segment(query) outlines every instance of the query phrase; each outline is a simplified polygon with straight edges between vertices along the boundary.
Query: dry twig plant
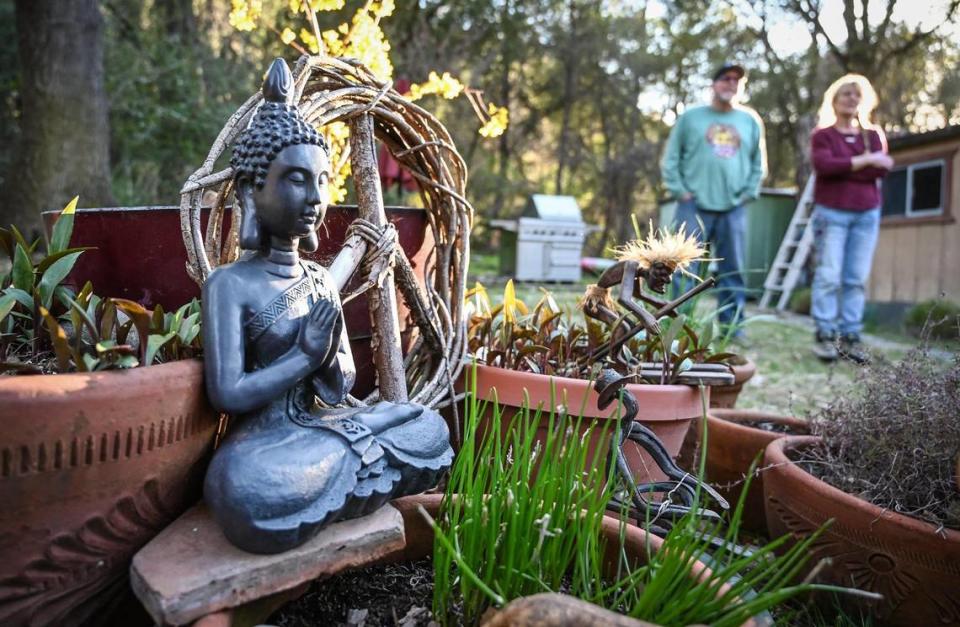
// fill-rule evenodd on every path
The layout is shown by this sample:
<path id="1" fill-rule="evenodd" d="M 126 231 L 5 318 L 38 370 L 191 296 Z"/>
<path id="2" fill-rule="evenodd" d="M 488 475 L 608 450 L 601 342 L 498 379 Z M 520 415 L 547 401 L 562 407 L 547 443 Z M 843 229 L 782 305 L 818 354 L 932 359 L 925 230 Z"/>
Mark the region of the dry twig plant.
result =
<path id="1" fill-rule="evenodd" d="M 931 354 L 924 344 L 910 351 L 902 361 L 894 364 L 879 360 L 861 370 L 855 394 L 843 396 L 813 419 L 812 431 L 824 439 L 825 446 L 808 449 L 802 457 L 811 472 L 833 486 L 882 507 L 945 527 L 960 529 L 960 493 L 955 485 L 956 461 L 960 444 L 960 353 L 950 363 Z"/>

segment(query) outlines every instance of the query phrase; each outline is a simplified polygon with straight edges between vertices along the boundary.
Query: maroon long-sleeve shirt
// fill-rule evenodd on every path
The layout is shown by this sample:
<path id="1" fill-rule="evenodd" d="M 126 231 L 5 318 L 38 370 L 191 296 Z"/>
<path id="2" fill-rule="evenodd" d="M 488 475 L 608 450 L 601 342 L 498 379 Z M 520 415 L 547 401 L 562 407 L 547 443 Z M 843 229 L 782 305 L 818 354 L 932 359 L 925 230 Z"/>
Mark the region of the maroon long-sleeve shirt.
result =
<path id="1" fill-rule="evenodd" d="M 817 175 L 814 194 L 814 202 L 836 209 L 855 211 L 864 211 L 879 206 L 881 202 L 878 180 L 887 174 L 887 170 L 870 166 L 856 171 L 852 170 L 852 157 L 864 153 L 864 140 L 861 133 L 850 135 L 842 133 L 833 127 L 820 128 L 813 133 L 811 141 L 811 153 L 814 169 Z M 884 137 L 874 130 L 869 130 L 871 152 L 886 151 L 886 142 Z"/>

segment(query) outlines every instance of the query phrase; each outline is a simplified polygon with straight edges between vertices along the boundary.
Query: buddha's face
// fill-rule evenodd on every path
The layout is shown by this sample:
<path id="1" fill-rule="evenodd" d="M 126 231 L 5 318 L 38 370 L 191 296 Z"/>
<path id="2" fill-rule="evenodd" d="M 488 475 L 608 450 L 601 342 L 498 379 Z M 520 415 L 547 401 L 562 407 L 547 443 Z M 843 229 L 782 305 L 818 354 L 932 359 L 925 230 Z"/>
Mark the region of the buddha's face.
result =
<path id="1" fill-rule="evenodd" d="M 324 219 L 327 203 L 329 175 L 328 156 L 320 146 L 309 144 L 297 144 L 285 148 L 275 157 L 268 170 L 263 187 L 252 192 L 261 228 L 272 237 L 285 238 L 301 238 L 310 235 Z"/>

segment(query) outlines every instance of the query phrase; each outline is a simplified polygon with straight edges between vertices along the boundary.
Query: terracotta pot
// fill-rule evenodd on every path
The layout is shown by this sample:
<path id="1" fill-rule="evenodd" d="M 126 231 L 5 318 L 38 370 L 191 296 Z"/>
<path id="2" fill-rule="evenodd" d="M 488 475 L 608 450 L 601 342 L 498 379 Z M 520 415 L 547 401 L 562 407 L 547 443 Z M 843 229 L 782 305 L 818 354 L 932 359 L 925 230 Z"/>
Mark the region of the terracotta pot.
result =
<path id="1" fill-rule="evenodd" d="M 478 398 L 482 400 L 496 398 L 503 411 L 500 428 L 505 433 L 510 421 L 528 398 L 534 412 L 541 403 L 545 410 L 538 438 L 545 441 L 546 424 L 552 399 L 566 407 L 570 415 L 593 420 L 597 434 L 605 427 L 608 437 L 602 442 L 597 442 L 600 449 L 590 454 L 608 459 L 610 438 L 616 426 L 616 403 L 603 412 L 597 409 L 597 394 L 588 380 L 555 377 L 486 366 L 477 364 L 476 382 Z M 703 415 L 702 402 L 698 388 L 682 385 L 628 384 L 627 389 L 636 396 L 639 407 L 637 420 L 654 431 L 673 458 L 677 457 L 692 420 Z M 624 448 L 628 462 L 638 482 L 658 481 L 666 478 L 647 453 L 634 443 L 628 441 Z M 472 371 L 472 366 L 465 366 L 457 391 L 465 389 Z M 488 406 L 484 420 L 493 419 L 493 408 Z"/>
<path id="2" fill-rule="evenodd" d="M 707 421 L 708 433 L 705 472 L 705 479 L 726 498 L 733 508 L 740 499 L 743 488 L 743 481 L 754 459 L 761 455 L 758 465 L 759 472 L 753 479 L 745 500 L 741 522 L 742 530 L 766 533 L 767 529 L 764 509 L 762 453 L 770 442 L 788 434 L 743 424 L 749 422 L 765 422 L 790 428 L 793 435 L 810 433 L 807 422 L 801 419 L 752 410 L 720 409 L 711 408 Z M 695 450 L 702 441 L 702 420 L 697 420 L 690 436 Z M 696 469 L 699 457 L 691 451 L 689 466 Z"/>
<path id="3" fill-rule="evenodd" d="M 158 303 L 168 311 L 200 296 L 200 287 L 185 273 L 186 255 L 181 232 L 179 206 L 83 208 L 76 211 L 71 247 L 88 246 L 97 248 L 82 254 L 65 282 L 79 288 L 88 280 L 93 283 L 95 293 L 134 300 L 152 309 Z M 389 207 L 385 209 L 389 220 L 397 227 L 399 241 L 422 287 L 429 257 L 434 254 L 434 240 L 424 209 Z M 361 295 L 343 306 L 357 370 L 357 378 L 352 394 L 362 398 L 374 389 L 376 376 L 370 345 L 372 333 L 366 295 Z M 327 265 L 342 248 L 348 226 L 357 216 L 356 206 L 329 206 L 320 235 L 320 249 L 306 257 Z M 408 350 L 415 338 L 416 330 L 404 300 L 398 298 L 399 316 L 403 347 Z M 43 213 L 46 225 L 50 228 L 60 212 L 51 211 Z M 204 212 L 201 224 L 205 230 L 208 212 Z M 230 216 L 228 212 L 223 229 L 228 231 Z M 346 289 L 353 289 L 361 282 L 356 279 Z"/>
<path id="4" fill-rule="evenodd" d="M 756 374 L 756 365 L 751 359 L 746 359 L 746 363 L 742 364 L 730 364 L 734 375 L 734 383 L 730 385 L 716 386 L 711 387 L 710 407 L 723 408 L 733 408 L 744 385 L 748 381 Z"/>
<path id="5" fill-rule="evenodd" d="M 108 612 L 127 592 L 127 570 L 134 553 L 197 499 L 220 417 L 207 403 L 203 389 L 201 361 L 188 360 L 124 371 L 0 378 L 0 423 L 4 427 L 0 450 L 0 578 L 0 625 L 76 625 Z"/>
<path id="6" fill-rule="evenodd" d="M 884 624 L 915 627 L 922 625 L 960 626 L 960 531 L 937 529 L 934 525 L 878 507 L 829 485 L 813 476 L 791 461 L 791 454 L 801 448 L 818 445 L 822 440 L 809 436 L 793 436 L 772 441 L 766 449 L 765 464 L 771 467 L 765 474 L 764 491 L 767 518 L 772 535 L 790 534 L 795 538 L 804 538 L 832 518 L 834 522 L 813 544 L 813 555 L 808 570 L 821 558 L 829 557 L 833 562 L 820 573 L 819 580 L 876 592 L 885 598 L 871 608 Z"/>

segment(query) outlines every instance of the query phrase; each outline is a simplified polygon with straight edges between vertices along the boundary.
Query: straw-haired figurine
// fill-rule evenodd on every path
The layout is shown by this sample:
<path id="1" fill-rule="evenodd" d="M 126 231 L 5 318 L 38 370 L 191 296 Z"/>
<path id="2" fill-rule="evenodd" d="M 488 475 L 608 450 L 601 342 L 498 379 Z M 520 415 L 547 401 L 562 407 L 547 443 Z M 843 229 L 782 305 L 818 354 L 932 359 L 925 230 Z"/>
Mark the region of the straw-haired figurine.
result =
<path id="1" fill-rule="evenodd" d="M 586 315 L 614 327 L 614 340 L 621 339 L 629 330 L 631 326 L 616 310 L 616 302 L 637 318 L 649 334 L 660 334 L 660 328 L 657 319 L 645 308 L 644 303 L 654 306 L 658 310 L 665 308 L 667 303 L 644 292 L 645 288 L 657 294 L 664 294 L 676 271 L 693 276 L 687 269 L 690 264 L 702 258 L 705 250 L 696 237 L 686 234 L 682 226 L 677 232 L 671 233 L 664 230 L 656 231 L 651 228 L 647 239 L 638 238 L 615 250 L 617 263 L 600 274 L 597 284 L 588 286 L 579 305 Z M 671 309 L 666 315 L 677 315 Z"/>
<path id="2" fill-rule="evenodd" d="M 230 541 L 244 550 L 260 553 L 276 553 L 302 544 L 329 522 L 365 515 L 394 497 L 428 490 L 451 464 L 453 455 L 445 422 L 435 411 L 415 404 L 382 402 L 363 408 L 342 407 L 356 375 L 336 284 L 325 267 L 301 259 L 298 252 L 315 250 L 318 245 L 316 231 L 325 216 L 329 163 L 326 142 L 289 102 L 293 82 L 288 66 L 279 58 L 271 67 L 263 84 L 264 103 L 237 141 L 232 161 L 242 218 L 240 243 L 245 252 L 237 262 L 216 268 L 203 287 L 203 322 L 206 387 L 213 406 L 234 416 L 230 430 L 214 454 L 205 479 L 204 496 L 211 513 Z"/>

